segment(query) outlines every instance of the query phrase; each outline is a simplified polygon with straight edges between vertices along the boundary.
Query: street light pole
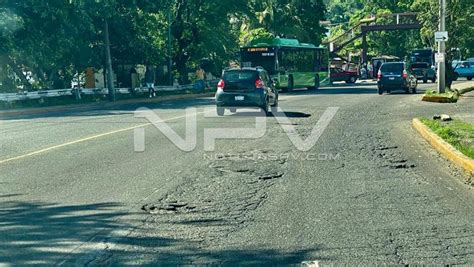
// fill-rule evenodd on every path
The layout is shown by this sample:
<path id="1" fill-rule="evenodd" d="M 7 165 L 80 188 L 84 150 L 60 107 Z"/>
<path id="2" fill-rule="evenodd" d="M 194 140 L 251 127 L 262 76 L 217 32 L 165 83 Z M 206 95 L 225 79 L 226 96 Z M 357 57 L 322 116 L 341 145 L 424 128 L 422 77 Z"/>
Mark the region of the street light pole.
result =
<path id="1" fill-rule="evenodd" d="M 113 73 L 111 57 L 110 46 L 109 30 L 107 18 L 105 21 L 105 39 L 106 59 L 107 85 L 109 97 L 110 102 L 111 101 L 115 101 L 115 91 L 113 81 Z"/>
<path id="2" fill-rule="evenodd" d="M 445 60 L 442 62 L 438 62 L 438 69 L 437 73 L 438 81 L 438 93 L 443 93 L 445 92 L 446 84 L 446 78 L 445 73 L 446 71 L 445 66 L 445 62 L 443 62 L 447 59 L 444 56 Z M 445 31 L 445 22 L 446 0 L 439 0 L 439 29 L 440 33 Z M 438 54 L 443 55 L 445 55 L 445 51 L 446 47 L 445 41 L 439 41 L 438 44 Z"/>

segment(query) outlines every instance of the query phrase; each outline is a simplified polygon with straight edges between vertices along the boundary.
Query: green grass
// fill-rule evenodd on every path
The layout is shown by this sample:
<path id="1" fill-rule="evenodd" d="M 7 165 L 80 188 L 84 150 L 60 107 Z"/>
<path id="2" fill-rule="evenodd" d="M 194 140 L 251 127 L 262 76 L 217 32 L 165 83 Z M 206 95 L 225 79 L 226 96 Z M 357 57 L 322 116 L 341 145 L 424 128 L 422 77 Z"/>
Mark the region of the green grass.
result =
<path id="1" fill-rule="evenodd" d="M 452 145 L 462 153 L 474 160 L 474 124 L 467 123 L 460 120 L 455 120 L 451 122 L 444 123 L 437 120 L 423 118 L 420 120 L 445 141 Z"/>

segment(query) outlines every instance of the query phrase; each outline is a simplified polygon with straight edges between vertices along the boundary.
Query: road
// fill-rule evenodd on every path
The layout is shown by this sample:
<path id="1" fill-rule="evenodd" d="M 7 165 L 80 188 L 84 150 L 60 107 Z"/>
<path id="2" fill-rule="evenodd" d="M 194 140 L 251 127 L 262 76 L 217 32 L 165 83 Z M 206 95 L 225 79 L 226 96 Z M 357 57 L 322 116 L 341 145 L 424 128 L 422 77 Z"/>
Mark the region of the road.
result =
<path id="1" fill-rule="evenodd" d="M 61 265 L 168 264 L 298 264 L 304 261 L 316 261 L 321 265 L 398 265 L 403 264 L 474 265 L 474 199 L 472 188 L 464 183 L 466 177 L 428 146 L 411 127 L 411 118 L 444 113 L 462 116 L 474 113 L 473 98 L 462 99 L 456 104 L 432 104 L 419 101 L 420 95 L 396 93 L 379 96 L 374 83 L 352 85 L 338 84 L 312 92 L 300 91 L 280 95 L 280 107 L 292 123 L 281 125 L 274 116 L 267 119 L 265 135 L 258 139 L 217 140 L 215 151 L 204 151 L 204 129 L 227 128 L 229 133 L 238 128 L 255 128 L 257 112 L 248 110 L 220 117 L 205 116 L 213 104 L 213 98 L 124 105 L 114 109 L 52 113 L 1 120 L 0 153 L 0 265 L 57 264 Z M 186 134 L 185 120 L 197 116 L 197 148 L 190 152 L 183 152 L 144 118 L 134 118 L 134 111 L 143 106 L 151 109 L 182 137 Z M 297 150 L 282 128 L 291 126 L 306 139 L 322 115 L 331 106 L 339 109 L 315 145 L 307 153 Z M 145 129 L 145 152 L 134 152 L 134 129 Z M 429 84 L 420 86 L 419 92 L 429 88 Z M 185 108 L 196 108 L 187 114 Z"/>

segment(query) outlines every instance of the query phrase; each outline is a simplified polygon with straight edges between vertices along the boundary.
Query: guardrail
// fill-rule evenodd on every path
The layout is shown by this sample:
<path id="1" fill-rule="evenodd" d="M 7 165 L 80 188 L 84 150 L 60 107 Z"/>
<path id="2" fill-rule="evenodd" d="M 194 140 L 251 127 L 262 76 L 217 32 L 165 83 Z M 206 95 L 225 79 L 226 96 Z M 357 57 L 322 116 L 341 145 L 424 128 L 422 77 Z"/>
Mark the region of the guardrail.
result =
<path id="1" fill-rule="evenodd" d="M 0 101 L 8 102 L 15 101 L 30 100 L 46 98 L 69 96 L 75 96 L 78 89 L 81 95 L 108 95 L 108 88 L 83 88 L 79 89 L 71 88 L 68 89 L 45 90 L 31 91 L 27 91 L 16 93 L 4 93 L 0 94 Z M 194 84 L 189 85 L 167 86 L 155 86 L 155 92 L 174 92 L 185 91 L 194 89 Z M 148 93 L 148 89 L 144 87 L 137 88 L 115 88 L 115 94 L 143 94 Z M 207 81 L 208 85 L 212 87 L 217 84 L 217 81 Z"/>

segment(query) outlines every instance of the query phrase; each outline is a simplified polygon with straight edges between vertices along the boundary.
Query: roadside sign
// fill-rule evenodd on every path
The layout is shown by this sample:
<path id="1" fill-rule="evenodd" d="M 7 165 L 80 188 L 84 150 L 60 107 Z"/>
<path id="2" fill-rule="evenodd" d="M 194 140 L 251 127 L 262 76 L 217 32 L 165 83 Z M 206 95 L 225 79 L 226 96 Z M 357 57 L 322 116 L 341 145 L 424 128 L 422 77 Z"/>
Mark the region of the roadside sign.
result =
<path id="1" fill-rule="evenodd" d="M 438 42 L 443 42 L 448 41 L 449 37 L 448 39 L 448 32 L 444 31 L 440 32 L 435 32 L 435 41 Z"/>
<path id="2" fill-rule="evenodd" d="M 438 63 L 444 63 L 445 61 L 445 54 L 443 53 L 436 53 L 435 56 L 435 62 Z"/>

